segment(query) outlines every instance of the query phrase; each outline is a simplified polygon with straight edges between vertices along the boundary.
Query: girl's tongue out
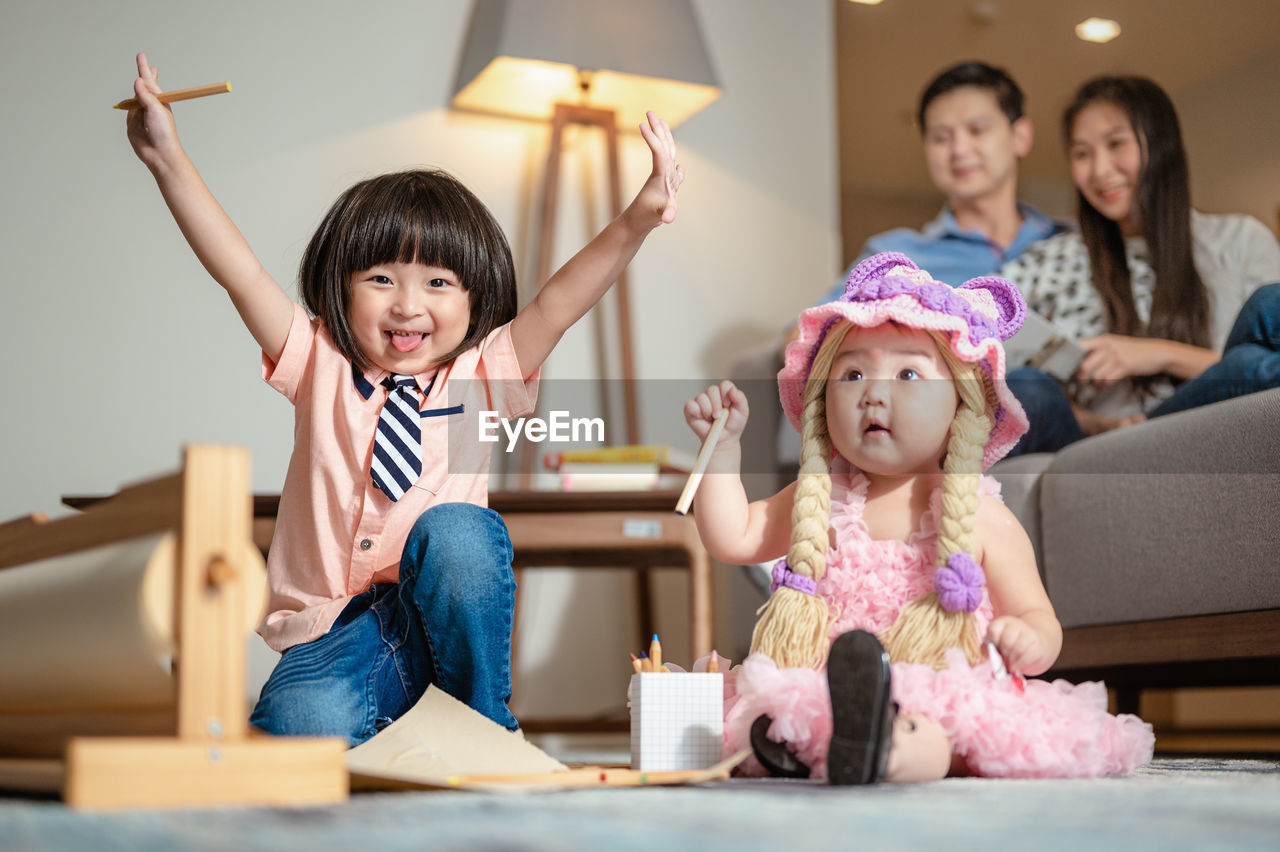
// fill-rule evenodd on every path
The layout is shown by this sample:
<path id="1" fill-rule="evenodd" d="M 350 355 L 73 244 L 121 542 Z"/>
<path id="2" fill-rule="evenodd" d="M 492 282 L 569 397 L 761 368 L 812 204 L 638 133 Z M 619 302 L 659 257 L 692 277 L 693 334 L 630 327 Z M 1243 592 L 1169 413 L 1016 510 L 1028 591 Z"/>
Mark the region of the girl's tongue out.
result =
<path id="1" fill-rule="evenodd" d="M 395 349 L 401 352 L 409 352 L 414 350 L 422 343 L 425 338 L 425 334 L 394 332 L 389 332 L 391 342 Z"/>

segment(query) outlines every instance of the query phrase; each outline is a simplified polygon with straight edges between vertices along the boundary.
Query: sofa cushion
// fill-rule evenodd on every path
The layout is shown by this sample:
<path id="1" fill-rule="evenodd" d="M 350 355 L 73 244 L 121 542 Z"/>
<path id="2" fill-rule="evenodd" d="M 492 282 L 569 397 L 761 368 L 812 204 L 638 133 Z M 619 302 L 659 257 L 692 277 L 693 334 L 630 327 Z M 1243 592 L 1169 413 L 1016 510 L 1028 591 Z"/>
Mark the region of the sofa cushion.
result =
<path id="1" fill-rule="evenodd" d="M 1275 608 L 1280 607 L 1280 389 L 1234 399 L 1087 439 L 1059 452 L 1040 478 L 1040 529 L 1045 581 L 1063 627 Z"/>
<path id="2" fill-rule="evenodd" d="M 1004 503 L 1015 515 L 1027 533 L 1033 545 L 1042 580 L 1045 580 L 1040 528 L 1040 477 L 1056 457 L 1051 453 L 1033 453 L 1005 459 L 992 466 L 989 473 L 1001 483 L 1001 496 Z"/>

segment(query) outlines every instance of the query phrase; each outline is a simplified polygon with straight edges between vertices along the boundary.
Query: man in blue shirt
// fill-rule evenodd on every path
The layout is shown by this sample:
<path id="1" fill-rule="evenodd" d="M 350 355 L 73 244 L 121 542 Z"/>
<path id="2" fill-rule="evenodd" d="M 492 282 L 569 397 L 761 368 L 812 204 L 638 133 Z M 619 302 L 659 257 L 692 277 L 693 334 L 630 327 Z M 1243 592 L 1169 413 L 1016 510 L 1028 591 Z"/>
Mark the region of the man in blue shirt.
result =
<path id="1" fill-rule="evenodd" d="M 1068 228 L 1017 199 L 1018 164 L 1031 150 L 1034 135 L 1030 119 L 1024 115 L 1024 95 L 1006 71 L 978 62 L 965 62 L 946 69 L 931 81 L 920 97 L 916 118 L 921 131 L 925 159 L 932 180 L 946 200 L 938 216 L 918 230 L 900 227 L 868 238 L 853 265 L 871 255 L 883 251 L 900 251 L 938 280 L 957 286 L 974 277 L 995 274 L 1004 263 L 1021 255 L 1029 245 Z M 779 424 L 758 425 L 755 432 L 776 434 L 776 459 L 785 470 L 799 457 L 799 438 L 779 416 Z M 766 365 L 758 352 L 736 362 L 738 376 L 773 375 L 781 364 L 785 347 L 797 334 L 793 324 Z M 839 299 L 852 266 L 816 304 Z M 1037 417 L 1052 417 L 1055 412 L 1036 409 Z M 756 420 L 775 415 L 771 408 Z M 1018 377 L 1019 391 L 1026 384 Z"/>
<path id="2" fill-rule="evenodd" d="M 1031 121 L 1023 112 L 1024 93 L 1006 72 L 982 63 L 966 62 L 947 69 L 934 79 L 922 93 L 917 113 L 927 167 L 935 185 L 947 200 L 938 216 L 919 230 L 900 228 L 877 234 L 866 241 L 855 263 L 881 251 L 901 251 L 937 279 L 956 286 L 971 278 L 995 273 L 1003 263 L 1020 255 L 1029 244 L 1064 230 L 1064 226 L 1017 200 L 1017 164 L 1032 148 L 1033 132 Z M 843 293 L 843 277 L 820 302 L 832 301 Z"/>

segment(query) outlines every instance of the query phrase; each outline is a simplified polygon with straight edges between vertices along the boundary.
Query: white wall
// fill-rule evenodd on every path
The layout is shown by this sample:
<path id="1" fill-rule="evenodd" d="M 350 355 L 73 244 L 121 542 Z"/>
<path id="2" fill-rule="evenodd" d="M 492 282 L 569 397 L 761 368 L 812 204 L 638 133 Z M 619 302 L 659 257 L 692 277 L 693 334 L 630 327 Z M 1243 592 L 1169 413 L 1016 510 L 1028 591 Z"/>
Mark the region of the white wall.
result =
<path id="1" fill-rule="evenodd" d="M 447 104 L 470 4 L 445 0 L 395 0 L 363 5 L 327 0 L 228 1 L 214 6 L 146 0 L 37 2 L 7 2 L 0 37 L 3 188 L 0 212 L 0 255 L 9 278 L 0 291 L 0 356 L 7 368 L 7 400 L 0 423 L 0 519 L 34 511 L 61 514 L 60 494 L 111 491 L 125 482 L 176 468 L 181 445 L 194 441 L 237 443 L 252 449 L 256 491 L 278 490 L 292 442 L 290 406 L 259 380 L 259 354 L 223 292 L 207 277 L 182 240 L 149 176 L 126 144 L 123 113 L 108 108 L 131 93 L 135 51 L 145 49 L 169 89 L 230 79 L 233 93 L 174 107 L 185 146 L 272 275 L 291 289 L 301 251 L 327 205 L 350 183 L 382 171 L 427 164 L 452 170 L 486 202 L 507 230 L 521 269 L 529 268 L 546 128 L 536 125 L 452 113 Z M 642 379 L 719 378 L 733 350 L 785 325 L 839 270 L 831 9 L 829 1 L 699 0 L 695 3 L 725 95 L 676 131 L 687 178 L 677 223 L 653 235 L 630 271 Z M 578 616 L 558 613 L 554 577 L 539 575 L 525 584 L 542 613 L 522 623 L 523 654 L 546 661 L 565 645 L 538 640 L 553 624 Z M 581 170 L 570 165 L 562 192 L 561 260 L 603 223 L 582 197 Z M 547 366 L 548 377 L 575 377 L 593 347 L 589 321 L 571 332 Z M 646 404 L 643 439 L 693 445 L 677 406 Z M 643 142 L 633 133 L 623 139 L 624 193 L 633 193 L 649 170 Z M 623 618 L 625 595 L 601 588 L 600 619 Z M 591 642 L 620 671 L 629 640 Z M 604 707 L 619 700 L 612 683 L 596 696 Z M 574 663 L 581 673 L 600 661 Z"/>
<path id="2" fill-rule="evenodd" d="M 1193 205 L 1206 212 L 1242 212 L 1254 215 L 1275 232 L 1280 214 L 1280 107 L 1280 47 L 1256 56 L 1210 83 L 1171 93 L 1181 123 L 1190 166 Z"/>

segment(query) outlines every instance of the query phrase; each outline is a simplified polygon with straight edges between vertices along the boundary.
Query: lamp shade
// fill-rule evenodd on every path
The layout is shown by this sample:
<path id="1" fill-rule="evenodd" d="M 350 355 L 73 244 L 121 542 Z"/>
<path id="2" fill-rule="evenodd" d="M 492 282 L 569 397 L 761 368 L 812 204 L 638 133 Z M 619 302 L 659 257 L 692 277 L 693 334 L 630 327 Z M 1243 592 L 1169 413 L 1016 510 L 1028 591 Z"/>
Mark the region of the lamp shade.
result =
<path id="1" fill-rule="evenodd" d="M 453 94 L 453 107 L 542 120 L 549 119 L 557 101 L 616 110 L 628 120 L 642 116 L 645 109 L 653 109 L 674 126 L 712 102 L 720 92 L 689 0 L 476 0 Z"/>

